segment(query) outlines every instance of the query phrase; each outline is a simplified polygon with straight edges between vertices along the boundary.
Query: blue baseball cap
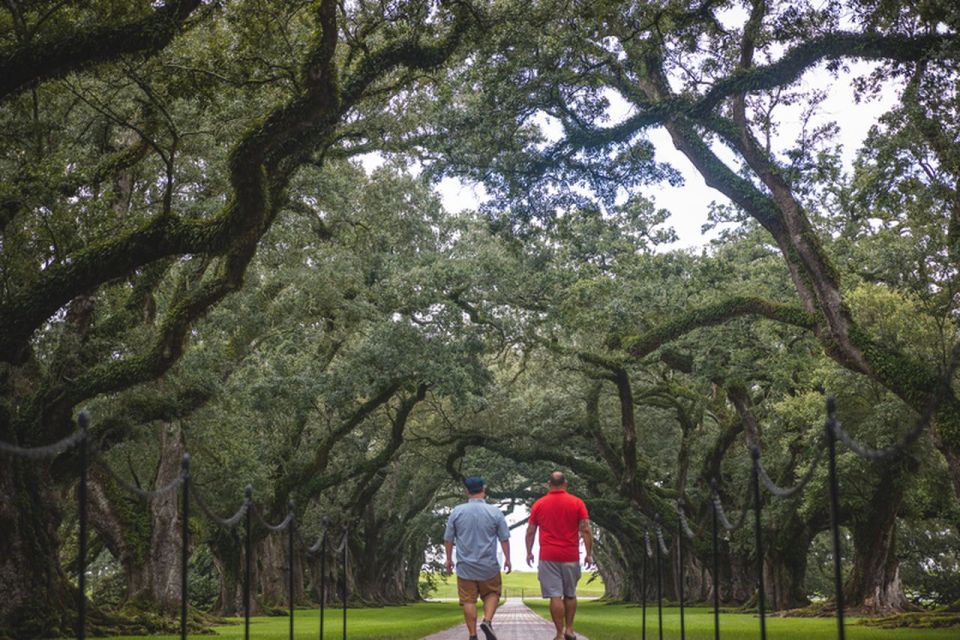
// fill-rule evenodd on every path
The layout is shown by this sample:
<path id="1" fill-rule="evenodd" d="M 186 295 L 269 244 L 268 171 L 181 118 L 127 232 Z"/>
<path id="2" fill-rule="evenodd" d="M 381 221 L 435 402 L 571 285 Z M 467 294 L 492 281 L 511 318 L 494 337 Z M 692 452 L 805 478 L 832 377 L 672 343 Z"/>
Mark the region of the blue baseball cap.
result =
<path id="1" fill-rule="evenodd" d="M 485 485 L 483 478 L 479 476 L 470 476 L 464 479 L 464 485 L 471 494 L 475 494 L 480 492 L 484 489 Z"/>

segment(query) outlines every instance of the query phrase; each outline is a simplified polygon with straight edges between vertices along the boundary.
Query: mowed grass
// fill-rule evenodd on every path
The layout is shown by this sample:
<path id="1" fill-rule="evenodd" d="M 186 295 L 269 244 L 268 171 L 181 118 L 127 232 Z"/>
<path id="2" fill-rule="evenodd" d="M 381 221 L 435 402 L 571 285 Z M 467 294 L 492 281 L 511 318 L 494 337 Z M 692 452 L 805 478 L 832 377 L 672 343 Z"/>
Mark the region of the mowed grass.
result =
<path id="1" fill-rule="evenodd" d="M 462 623 L 462 613 L 458 603 L 446 603 L 429 602 L 410 605 L 379 608 L 347 609 L 347 633 L 350 640 L 415 640 Z M 289 636 L 289 617 L 253 617 L 250 626 L 250 638 L 258 640 L 287 640 Z M 295 610 L 294 623 L 295 639 L 319 639 L 319 609 Z M 244 638 L 244 627 L 242 618 L 230 618 L 235 624 L 214 627 L 215 635 L 189 635 L 198 640 L 210 640 L 214 638 Z M 342 609 L 327 609 L 325 613 L 324 636 L 327 640 L 340 640 L 342 636 Z M 158 636 L 119 636 L 120 640 L 130 640 L 146 638 L 153 640 L 176 640 L 178 635 Z"/>
<path id="2" fill-rule="evenodd" d="M 632 605 L 609 604 L 601 602 L 581 602 L 578 607 L 575 629 L 592 640 L 635 640 L 641 638 L 641 607 Z M 837 633 L 836 619 L 830 618 L 776 618 L 768 616 L 766 622 L 767 637 L 771 640 L 835 640 Z M 858 625 L 855 619 L 847 619 L 846 638 L 850 640 L 957 640 L 960 636 L 959 629 L 880 629 Z M 720 620 L 720 638 L 734 640 L 756 640 L 760 639 L 759 618 L 749 614 L 722 613 Z M 700 607 L 685 608 L 685 637 L 689 640 L 714 640 L 713 609 Z M 663 616 L 664 640 L 676 640 L 680 638 L 680 617 L 678 608 L 665 608 Z M 657 610 L 655 605 L 647 608 L 647 639 L 654 640 L 658 639 Z M 525 603 L 540 615 L 549 620 L 549 610 L 546 602 L 529 600 Z"/>
<path id="3" fill-rule="evenodd" d="M 509 574 L 502 574 L 503 584 L 507 597 L 511 598 L 523 595 L 527 598 L 540 598 L 540 588 L 536 572 L 526 572 L 515 571 Z M 604 592 L 603 582 L 599 575 L 595 577 L 590 573 L 584 572 L 578 584 L 577 595 L 581 597 L 601 597 Z M 456 577 L 455 576 L 444 576 L 438 584 L 437 590 L 429 594 L 430 598 L 457 598 Z"/>

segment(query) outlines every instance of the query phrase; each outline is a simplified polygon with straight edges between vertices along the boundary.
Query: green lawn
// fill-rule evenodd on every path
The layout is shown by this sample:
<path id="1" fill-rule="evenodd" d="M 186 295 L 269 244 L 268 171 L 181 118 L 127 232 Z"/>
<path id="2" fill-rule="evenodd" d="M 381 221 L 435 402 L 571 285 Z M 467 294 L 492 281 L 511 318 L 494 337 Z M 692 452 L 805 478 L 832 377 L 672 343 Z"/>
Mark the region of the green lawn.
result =
<path id="1" fill-rule="evenodd" d="M 598 602 L 581 602 L 576 617 L 576 630 L 593 640 L 638 640 L 641 636 L 641 608 L 637 606 L 615 605 Z M 834 640 L 837 636 L 836 621 L 832 618 L 775 618 L 767 617 L 767 637 L 771 640 Z M 850 640 L 957 640 L 960 634 L 956 628 L 935 630 L 903 629 L 887 630 L 857 625 L 854 618 L 846 625 L 846 637 Z M 721 638 L 725 640 L 759 640 L 759 619 L 751 614 L 722 614 L 720 622 Z M 698 607 L 685 609 L 685 635 L 688 640 L 713 640 L 713 609 Z M 679 608 L 664 609 L 664 640 L 679 640 Z M 647 640 L 657 640 L 657 611 L 655 605 L 647 609 Z M 550 619 L 546 602 L 529 600 L 525 603 L 542 616 Z"/>
<path id="2" fill-rule="evenodd" d="M 347 614 L 348 636 L 351 640 L 415 640 L 462 623 L 462 612 L 457 603 L 419 603 L 413 605 L 363 609 L 349 609 Z M 289 636 L 289 617 L 257 617 L 251 619 L 250 634 L 251 640 L 287 640 Z M 295 611 L 295 639 L 319 639 L 319 609 L 307 610 Z M 325 612 L 324 637 L 330 640 L 339 640 L 342 636 L 342 610 L 336 609 Z M 214 627 L 217 635 L 189 635 L 197 640 L 209 640 L 215 638 L 244 638 L 244 627 L 241 619 L 234 619 L 238 624 Z M 179 636 L 167 635 L 163 636 L 149 636 L 149 640 L 176 640 Z M 133 636 L 121 636 L 119 640 L 134 640 Z"/>
<path id="3" fill-rule="evenodd" d="M 348 637 L 352 640 L 416 640 L 435 632 L 462 624 L 461 610 L 456 603 L 444 602 L 392 607 L 348 610 Z M 640 640 L 641 608 L 586 601 L 579 604 L 576 629 L 593 640 Z M 770 640 L 835 640 L 837 623 L 832 619 L 790 618 L 767 618 L 767 635 Z M 885 630 L 848 624 L 846 637 L 852 640 L 956 640 L 960 635 L 956 629 L 927 630 L 907 629 Z M 759 620 L 750 614 L 726 614 L 721 615 L 721 637 L 725 640 L 759 640 Z M 711 609 L 699 607 L 686 609 L 686 637 L 690 640 L 713 640 L 713 618 Z M 289 619 L 285 617 L 259 617 L 251 619 L 251 637 L 260 640 L 287 640 L 289 631 Z M 319 611 L 303 609 L 295 613 L 295 637 L 301 639 L 319 638 Z M 243 638 L 244 629 L 241 619 L 234 619 L 238 624 L 215 627 L 216 635 L 190 635 L 196 640 L 215 638 Z M 339 640 L 342 636 L 342 618 L 339 610 L 327 610 L 324 639 Z M 664 640 L 679 639 L 679 609 L 667 607 L 664 611 Z M 647 639 L 657 640 L 656 609 L 655 605 L 647 610 Z M 549 620 L 546 602 L 537 598 L 527 600 L 527 605 Z M 152 640 L 175 640 L 178 635 L 150 636 Z M 122 636 L 119 640 L 135 640 L 133 636 Z"/>
<path id="4" fill-rule="evenodd" d="M 522 594 L 527 598 L 539 598 L 540 590 L 536 572 L 522 572 L 516 571 L 509 574 L 502 574 L 504 588 L 508 597 L 518 597 Z M 602 596 L 604 591 L 602 580 L 598 574 L 595 579 L 592 574 L 584 572 L 578 584 L 578 596 L 585 597 Z M 455 576 L 445 576 L 438 585 L 438 589 L 428 596 L 432 598 L 457 598 L 457 593 Z"/>

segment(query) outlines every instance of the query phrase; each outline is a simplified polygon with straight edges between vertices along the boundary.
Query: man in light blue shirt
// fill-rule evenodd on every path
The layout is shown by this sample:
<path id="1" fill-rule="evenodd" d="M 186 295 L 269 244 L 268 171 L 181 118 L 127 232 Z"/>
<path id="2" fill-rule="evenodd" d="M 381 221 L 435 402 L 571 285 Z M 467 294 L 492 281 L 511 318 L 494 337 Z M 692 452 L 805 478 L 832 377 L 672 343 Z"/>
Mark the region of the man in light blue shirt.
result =
<path id="1" fill-rule="evenodd" d="M 477 640 L 477 597 L 483 601 L 484 617 L 479 626 L 487 640 L 498 640 L 492 628 L 492 620 L 498 604 L 502 587 L 499 563 L 497 557 L 497 543 L 498 539 L 504 555 L 504 571 L 509 574 L 512 569 L 509 546 L 510 533 L 503 513 L 495 506 L 485 502 L 486 488 L 482 477 L 471 476 L 463 480 L 469 501 L 455 507 L 448 519 L 444 536 L 447 572 L 451 573 L 455 567 L 452 558 L 453 547 L 457 549 L 456 571 L 459 600 L 463 607 L 465 620 L 470 640 Z"/>

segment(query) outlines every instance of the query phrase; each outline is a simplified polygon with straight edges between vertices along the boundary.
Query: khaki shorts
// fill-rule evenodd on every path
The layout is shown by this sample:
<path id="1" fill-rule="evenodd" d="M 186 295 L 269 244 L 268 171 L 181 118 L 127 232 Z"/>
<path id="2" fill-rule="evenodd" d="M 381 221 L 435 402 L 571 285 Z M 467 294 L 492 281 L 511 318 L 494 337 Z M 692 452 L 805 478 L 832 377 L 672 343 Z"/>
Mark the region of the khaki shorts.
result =
<path id="1" fill-rule="evenodd" d="M 498 572 L 495 576 L 489 579 L 480 581 L 464 579 L 458 576 L 457 581 L 458 594 L 460 604 L 476 603 L 478 597 L 482 600 L 493 593 L 499 598 L 501 591 L 501 574 Z"/>

